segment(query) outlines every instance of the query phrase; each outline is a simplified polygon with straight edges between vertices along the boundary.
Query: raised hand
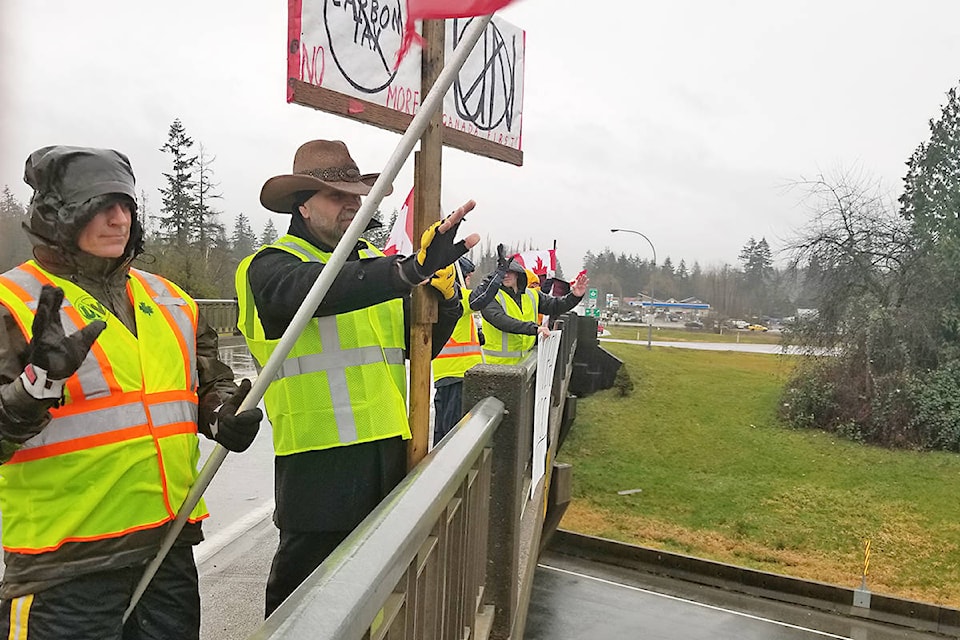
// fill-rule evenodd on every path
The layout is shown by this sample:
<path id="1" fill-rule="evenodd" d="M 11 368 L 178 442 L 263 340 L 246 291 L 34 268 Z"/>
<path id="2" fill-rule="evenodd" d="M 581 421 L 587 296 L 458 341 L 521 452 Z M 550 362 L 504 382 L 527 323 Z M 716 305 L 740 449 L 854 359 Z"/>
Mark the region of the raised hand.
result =
<path id="1" fill-rule="evenodd" d="M 32 338 L 27 348 L 27 364 L 20 377 L 28 394 L 37 399 L 62 399 L 64 382 L 78 370 L 94 342 L 107 325 L 102 321 L 95 321 L 69 336 L 65 335 L 60 316 L 60 310 L 64 296 L 63 289 L 50 285 L 43 285 L 32 327 Z"/>
<path id="2" fill-rule="evenodd" d="M 429 279 L 438 270 L 452 264 L 480 241 L 480 235 L 475 233 L 460 241 L 455 242 L 456 232 L 467 213 L 473 210 L 476 205 L 474 201 L 470 200 L 441 221 L 435 222 L 422 233 L 419 250 L 413 255 L 403 259 L 400 263 L 400 273 L 410 285 L 420 284 Z"/>

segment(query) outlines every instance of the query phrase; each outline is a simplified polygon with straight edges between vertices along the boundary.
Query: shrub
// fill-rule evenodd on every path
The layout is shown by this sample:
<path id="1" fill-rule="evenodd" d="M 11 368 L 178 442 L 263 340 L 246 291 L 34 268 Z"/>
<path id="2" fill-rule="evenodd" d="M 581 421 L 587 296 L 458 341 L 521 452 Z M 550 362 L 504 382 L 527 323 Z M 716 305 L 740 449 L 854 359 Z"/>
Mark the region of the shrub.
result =
<path id="1" fill-rule="evenodd" d="M 620 397 L 625 397 L 631 394 L 634 389 L 634 384 L 625 364 L 619 367 L 614 382 L 614 387 L 617 391 L 617 395 Z"/>
<path id="2" fill-rule="evenodd" d="M 925 373 L 914 380 L 910 390 L 915 407 L 915 412 L 911 421 L 911 427 L 917 434 L 920 446 L 929 449 L 943 449 L 960 452 L 960 362 L 952 361 L 941 367 Z"/>

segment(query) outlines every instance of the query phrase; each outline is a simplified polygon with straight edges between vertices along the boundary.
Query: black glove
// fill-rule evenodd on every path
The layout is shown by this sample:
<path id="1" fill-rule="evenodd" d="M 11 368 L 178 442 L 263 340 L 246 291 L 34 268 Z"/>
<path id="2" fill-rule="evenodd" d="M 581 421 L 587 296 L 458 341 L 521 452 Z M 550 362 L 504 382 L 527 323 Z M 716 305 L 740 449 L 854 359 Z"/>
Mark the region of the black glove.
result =
<path id="1" fill-rule="evenodd" d="M 43 285 L 32 325 L 32 339 L 27 348 L 26 356 L 27 364 L 20 376 L 27 394 L 37 399 L 61 399 L 65 381 L 78 370 L 94 342 L 107 325 L 102 321 L 95 321 L 69 336 L 65 335 L 60 316 L 60 309 L 64 296 L 63 289 L 49 285 Z"/>
<path id="2" fill-rule="evenodd" d="M 237 414 L 236 411 L 251 388 L 251 384 L 248 379 L 244 379 L 237 390 L 215 411 L 214 421 L 209 428 L 214 440 L 232 452 L 243 452 L 251 445 L 257 434 L 262 417 L 262 411 L 258 408 L 249 409 Z"/>
<path id="3" fill-rule="evenodd" d="M 443 221 L 439 221 L 432 224 L 422 235 L 419 249 L 416 254 L 407 257 L 399 262 L 401 277 L 412 287 L 420 284 L 432 276 L 436 271 L 452 264 L 461 256 L 468 252 L 464 241 L 454 242 L 459 222 L 442 234 L 437 230 Z"/>
<path id="4" fill-rule="evenodd" d="M 497 270 L 505 273 L 509 268 L 510 265 L 514 262 L 515 258 L 514 253 L 507 257 L 505 247 L 502 243 L 497 245 Z"/>

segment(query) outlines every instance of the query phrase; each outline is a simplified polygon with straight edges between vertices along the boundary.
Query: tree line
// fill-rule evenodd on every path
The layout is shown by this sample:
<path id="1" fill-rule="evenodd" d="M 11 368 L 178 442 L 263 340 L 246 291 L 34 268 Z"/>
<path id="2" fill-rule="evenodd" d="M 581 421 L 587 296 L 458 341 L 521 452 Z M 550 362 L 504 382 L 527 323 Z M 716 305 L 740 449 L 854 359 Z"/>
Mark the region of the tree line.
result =
<path id="1" fill-rule="evenodd" d="M 757 240 L 751 236 L 740 251 L 737 265 L 725 264 L 703 268 L 696 260 L 690 267 L 683 258 L 676 265 L 668 255 L 660 265 L 632 254 L 615 254 L 607 248 L 599 253 L 587 252 L 583 266 L 588 270 L 592 286 L 597 288 L 602 307 L 608 293 L 615 298 L 629 298 L 650 297 L 660 301 L 695 299 L 710 305 L 710 311 L 702 315 L 716 326 L 733 317 L 757 322 L 794 316 L 798 309 L 816 305 L 817 293 L 803 267 L 792 265 L 782 268 L 774 266 L 773 251 L 764 237 Z"/>

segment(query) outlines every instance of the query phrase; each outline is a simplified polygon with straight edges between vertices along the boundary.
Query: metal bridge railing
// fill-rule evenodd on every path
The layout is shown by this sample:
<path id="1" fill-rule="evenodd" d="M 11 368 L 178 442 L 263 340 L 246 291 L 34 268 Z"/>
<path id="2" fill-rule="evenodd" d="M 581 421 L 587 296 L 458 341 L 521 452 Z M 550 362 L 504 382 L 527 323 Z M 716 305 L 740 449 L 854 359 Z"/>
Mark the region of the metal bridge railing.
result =
<path id="1" fill-rule="evenodd" d="M 505 411 L 501 401 L 489 397 L 475 406 L 461 421 L 453 434 L 438 445 L 320 566 L 265 622 L 250 638 L 264 640 L 336 640 L 370 638 L 474 638 L 486 635 L 476 627 L 489 624 L 492 608 L 482 606 L 487 553 L 487 528 L 492 455 L 489 445 Z"/>

